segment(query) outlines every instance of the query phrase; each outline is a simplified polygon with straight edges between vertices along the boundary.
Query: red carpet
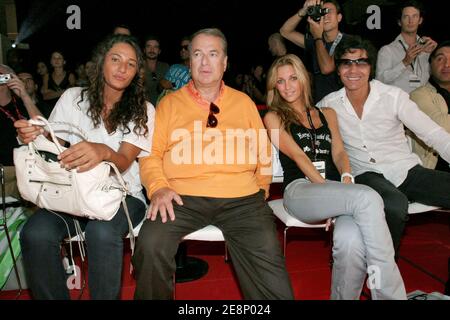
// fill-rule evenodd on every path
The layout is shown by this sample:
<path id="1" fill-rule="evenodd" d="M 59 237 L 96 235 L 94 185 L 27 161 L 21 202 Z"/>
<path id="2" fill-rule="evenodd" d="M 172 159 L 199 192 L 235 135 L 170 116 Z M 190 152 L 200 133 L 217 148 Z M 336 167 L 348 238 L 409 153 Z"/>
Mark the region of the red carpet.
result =
<path id="1" fill-rule="evenodd" d="M 430 292 L 436 291 L 443 292 L 444 284 L 448 277 L 447 262 L 450 255 L 450 215 L 446 213 L 430 212 L 410 216 L 401 248 L 399 265 L 408 292 L 419 290 Z M 331 275 L 330 268 L 330 253 L 329 234 L 322 230 L 305 229 L 293 229 L 289 230 L 286 262 L 288 270 L 291 277 L 296 299 L 307 300 L 329 300 Z M 181 300 L 185 299 L 194 300 L 233 300 L 242 298 L 231 264 L 225 263 L 224 258 L 224 244 L 220 242 L 205 242 L 189 241 L 188 246 L 188 254 L 203 259 L 209 263 L 209 272 L 199 280 L 176 284 L 176 298 Z M 127 249 L 124 259 L 122 299 L 133 299 L 135 282 L 128 272 L 130 253 Z M 17 291 L 1 291 L 0 299 L 14 299 Z M 19 299 L 30 299 L 30 293 L 26 290 L 20 295 Z M 72 290 L 72 298 L 77 299 L 80 290 Z M 82 299 L 88 299 L 89 295 L 87 287 L 83 294 Z M 282 227 L 279 223 L 280 245 L 281 241 Z M 414 263 L 415 267 L 407 261 Z"/>

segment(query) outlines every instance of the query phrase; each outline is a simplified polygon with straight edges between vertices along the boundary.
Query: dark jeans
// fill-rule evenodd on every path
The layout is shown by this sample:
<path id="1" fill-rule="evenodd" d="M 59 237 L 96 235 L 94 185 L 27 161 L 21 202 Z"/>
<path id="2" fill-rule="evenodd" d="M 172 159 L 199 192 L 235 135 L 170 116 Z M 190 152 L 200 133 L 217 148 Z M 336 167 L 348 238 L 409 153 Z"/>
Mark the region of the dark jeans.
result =
<path id="1" fill-rule="evenodd" d="M 450 208 L 450 173 L 425 168 L 419 165 L 417 165 L 408 171 L 407 179 L 397 188 L 381 174 L 370 172 L 363 173 L 355 178 L 355 182 L 369 186 L 376 190 L 380 194 L 384 201 L 386 220 L 390 231 L 397 256 L 406 221 L 408 220 L 408 202 L 417 202 L 428 205 Z"/>
<path id="2" fill-rule="evenodd" d="M 253 195 L 236 198 L 218 198 L 187 196 L 182 196 L 183 207 L 173 202 L 176 219 L 162 224 L 159 216 L 155 221 L 146 220 L 140 231 L 133 262 L 136 274 L 136 286 L 135 299 L 172 299 L 173 285 L 173 275 L 176 269 L 175 256 L 180 241 L 182 237 L 207 225 L 212 224 L 221 229 L 225 238 L 240 285 L 243 294 L 246 299 L 293 299 L 293 293 L 278 239 L 272 211 L 264 199 L 264 190 Z"/>
<path id="3" fill-rule="evenodd" d="M 73 219 L 78 219 L 82 228 L 85 232 L 88 255 L 88 280 L 91 299 L 120 299 L 123 256 L 123 239 L 129 230 L 122 204 L 119 210 L 112 220 L 108 221 L 91 220 L 72 216 L 59 212 L 60 217 L 44 209 L 40 209 L 32 215 L 22 229 L 20 237 L 25 269 L 32 294 L 34 299 L 70 299 L 69 291 L 66 282 L 66 275 L 62 264 L 61 245 L 64 238 L 68 237 L 66 222 L 70 230 L 71 236 L 75 235 Z M 128 196 L 126 201 L 132 222 L 135 227 L 145 217 L 145 205 L 141 200 Z"/>

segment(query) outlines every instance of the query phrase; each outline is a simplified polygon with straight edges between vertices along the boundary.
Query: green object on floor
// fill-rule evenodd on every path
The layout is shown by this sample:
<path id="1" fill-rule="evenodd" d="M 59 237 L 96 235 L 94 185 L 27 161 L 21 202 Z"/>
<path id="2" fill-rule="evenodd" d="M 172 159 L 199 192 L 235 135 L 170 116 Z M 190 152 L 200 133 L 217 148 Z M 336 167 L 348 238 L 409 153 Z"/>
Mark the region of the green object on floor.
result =
<path id="1" fill-rule="evenodd" d="M 8 229 L 15 260 L 17 261 L 21 253 L 20 242 L 20 231 L 28 217 L 30 213 L 29 209 L 22 207 L 11 207 L 6 209 L 6 217 Z M 0 232 L 0 288 L 3 288 L 13 270 L 13 261 L 8 243 L 5 230 L 3 228 Z M 0 223 L 3 223 L 3 215 L 0 219 Z"/>

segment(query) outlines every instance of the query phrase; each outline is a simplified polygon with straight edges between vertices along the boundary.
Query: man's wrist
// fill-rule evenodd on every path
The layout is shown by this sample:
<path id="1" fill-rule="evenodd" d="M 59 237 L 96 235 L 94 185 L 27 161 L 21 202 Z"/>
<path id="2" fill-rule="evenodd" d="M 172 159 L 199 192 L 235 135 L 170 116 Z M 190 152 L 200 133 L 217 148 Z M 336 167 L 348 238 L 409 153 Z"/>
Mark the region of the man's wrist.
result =
<path id="1" fill-rule="evenodd" d="M 303 18 L 304 18 L 306 14 L 305 13 L 303 10 L 304 9 L 300 9 L 297 13 L 298 17 L 302 19 Z"/>

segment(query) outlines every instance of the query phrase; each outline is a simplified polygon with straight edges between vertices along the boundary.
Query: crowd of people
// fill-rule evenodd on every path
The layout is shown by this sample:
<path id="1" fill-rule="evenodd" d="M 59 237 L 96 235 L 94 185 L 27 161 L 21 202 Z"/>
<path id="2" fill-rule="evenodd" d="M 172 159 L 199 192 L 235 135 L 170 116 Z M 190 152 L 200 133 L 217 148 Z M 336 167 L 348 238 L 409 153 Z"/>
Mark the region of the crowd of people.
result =
<path id="1" fill-rule="evenodd" d="M 375 269 L 381 273 L 381 283 L 370 288 L 372 300 L 407 299 L 407 294 L 397 260 L 408 213 L 408 203 L 413 201 L 450 209 L 450 40 L 438 43 L 430 37 L 418 35 L 418 30 L 423 21 L 423 7 L 417 0 L 405 1 L 399 7 L 398 24 L 401 32 L 394 41 L 377 51 L 370 42 L 358 36 L 343 33 L 338 29 L 343 17 L 339 3 L 334 0 L 306 0 L 304 4 L 268 38 L 268 47 L 274 59 L 271 67 L 256 60 L 247 72 L 225 79 L 229 66 L 226 37 L 218 28 L 205 28 L 180 40 L 180 63 L 170 65 L 159 60 L 161 41 L 156 35 L 148 35 L 140 46 L 127 26 L 121 25 L 98 46 L 89 62 L 78 65 L 74 74 L 66 69 L 63 52 L 52 52 L 49 69 L 43 60 L 36 64 L 36 73 L 0 65 L 0 73 L 13 75 L 9 82 L 0 85 L 0 118 L 6 133 L 0 148 L 1 162 L 6 168 L 7 194 L 20 198 L 15 184 L 12 151 L 21 143 L 28 143 L 48 132 L 26 120 L 42 114 L 52 121 L 72 122 L 91 134 L 88 142 L 66 132 L 57 136 L 68 148 L 58 159 L 67 170 L 87 171 L 102 161 L 112 161 L 123 174 L 130 190 L 126 200 L 134 226 L 144 220 L 133 259 L 136 281 L 135 299 L 170 299 L 173 295 L 173 274 L 176 268 L 175 257 L 179 243 L 184 236 L 209 224 L 217 226 L 223 233 L 243 296 L 247 299 L 293 299 L 294 295 L 279 242 L 272 212 L 267 202 L 271 180 L 271 143 L 276 147 L 284 171 L 283 202 L 288 213 L 306 223 L 326 222 L 327 226 L 334 222 L 331 299 L 359 299 L 367 276 Z M 29 218 L 21 233 L 21 243 L 27 277 L 33 297 L 37 299 L 69 299 L 60 253 L 60 244 L 73 228 L 75 218 L 86 233 L 90 295 L 94 299 L 120 299 L 123 243 L 128 227 L 122 207 L 112 221 L 89 220 L 39 209 Z M 298 56 L 286 51 L 285 39 L 304 49 L 312 65 L 305 65 Z M 323 6 L 318 20 L 311 16 L 310 7 Z M 296 28 L 303 19 L 307 20 L 308 32 L 300 32 Z M 264 113 L 258 112 L 257 105 L 266 108 Z"/>

